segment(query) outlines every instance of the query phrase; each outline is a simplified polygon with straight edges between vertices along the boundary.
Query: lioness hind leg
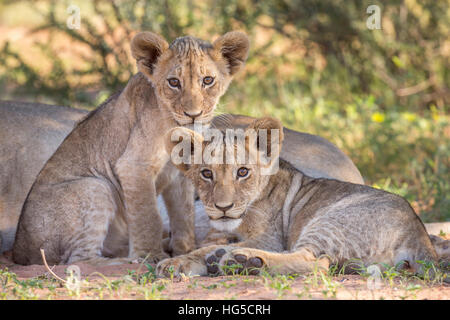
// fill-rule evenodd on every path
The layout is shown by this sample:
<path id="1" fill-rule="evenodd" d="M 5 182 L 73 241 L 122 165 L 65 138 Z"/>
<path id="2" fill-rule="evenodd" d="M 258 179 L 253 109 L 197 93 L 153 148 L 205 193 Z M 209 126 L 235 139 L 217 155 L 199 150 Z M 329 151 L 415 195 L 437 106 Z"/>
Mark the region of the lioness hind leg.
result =
<path id="1" fill-rule="evenodd" d="M 72 219 L 72 229 L 64 229 L 63 240 L 64 253 L 62 256 L 62 262 L 73 263 L 79 261 L 83 261 L 98 265 L 101 264 L 118 264 L 110 259 L 102 256 L 102 253 L 109 229 L 113 223 L 114 219 L 121 209 L 114 190 L 108 182 L 95 178 L 84 178 L 83 183 L 84 190 L 80 191 L 74 184 L 73 188 L 78 189 L 79 195 L 77 201 L 73 201 L 70 207 L 65 208 L 66 211 L 73 210 L 73 214 L 77 216 Z M 109 248 L 113 251 L 116 248 Z"/>
<path id="2" fill-rule="evenodd" d="M 43 249 L 48 264 L 61 264 L 101 257 L 104 243 L 110 224 L 120 209 L 120 204 L 112 186 L 102 178 L 86 177 L 75 180 L 71 180 L 52 185 L 42 185 L 31 191 L 29 198 L 25 203 L 18 229 L 16 240 L 13 250 L 13 258 L 16 263 L 23 264 L 43 264 L 40 250 Z"/>
<path id="3" fill-rule="evenodd" d="M 95 264 L 100 264 L 103 260 L 107 265 L 106 261 L 108 258 L 102 256 L 103 244 L 106 238 L 109 219 L 108 214 L 104 212 L 97 212 L 94 217 L 90 216 L 85 227 L 81 233 L 84 236 L 73 238 L 70 242 L 71 249 L 67 250 L 71 254 L 65 259 L 69 264 L 78 261 L 84 261 L 91 260 Z"/>
<path id="4" fill-rule="evenodd" d="M 309 273 L 315 270 L 328 270 L 330 263 L 329 258 L 321 258 L 317 259 L 308 249 L 301 249 L 297 251 L 288 253 L 279 253 L 249 248 L 236 248 L 229 251 L 220 248 L 206 258 L 207 267 L 209 274 L 217 274 L 221 272 L 226 273 L 238 272 L 239 273 L 246 272 L 251 275 L 255 275 L 260 274 L 261 270 L 265 270 L 271 274 L 278 274 Z M 231 268 L 235 264 L 237 268 Z"/>

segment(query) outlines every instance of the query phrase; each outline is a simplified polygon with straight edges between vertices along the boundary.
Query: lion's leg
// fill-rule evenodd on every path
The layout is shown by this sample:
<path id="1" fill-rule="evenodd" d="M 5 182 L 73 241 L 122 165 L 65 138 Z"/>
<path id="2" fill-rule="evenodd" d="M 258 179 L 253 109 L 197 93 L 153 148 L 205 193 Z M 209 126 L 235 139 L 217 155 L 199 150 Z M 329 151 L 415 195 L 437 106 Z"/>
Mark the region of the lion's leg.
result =
<path id="1" fill-rule="evenodd" d="M 156 268 L 156 273 L 160 276 L 168 276 L 172 274 L 175 276 L 178 276 L 183 273 L 183 274 L 192 276 L 195 275 L 203 276 L 208 275 L 207 265 L 205 259 L 206 255 L 212 251 L 222 247 L 222 246 L 213 245 L 213 246 L 206 247 L 200 248 L 189 253 L 190 254 L 181 255 L 176 257 L 163 260 L 159 262 Z"/>
<path id="2" fill-rule="evenodd" d="M 43 263 L 40 250 L 43 249 L 47 262 L 53 264 L 72 263 L 76 261 L 85 260 L 101 257 L 104 243 L 110 225 L 120 209 L 120 203 L 113 187 L 104 179 L 90 177 L 72 180 L 53 185 L 40 186 L 31 193 L 25 205 L 13 254 L 15 262 L 23 264 L 30 264 Z"/>
<path id="3" fill-rule="evenodd" d="M 71 229 L 69 233 L 66 229 L 64 236 L 64 241 L 67 246 L 62 261 L 67 261 L 67 263 L 73 263 L 77 261 L 83 261 L 98 265 L 103 264 L 113 264 L 124 263 L 130 259 L 110 259 L 102 256 L 102 253 L 108 233 L 113 224 L 113 222 L 121 209 L 118 200 L 118 196 L 110 185 L 105 181 L 94 178 L 86 178 L 81 182 L 76 183 L 84 188 L 80 193 L 75 207 L 71 209 L 76 212 L 78 216 L 74 223 L 77 228 Z M 112 250 L 118 249 L 113 247 Z"/>
<path id="4" fill-rule="evenodd" d="M 308 250 L 304 248 L 294 252 L 286 253 L 280 253 L 250 248 L 235 248 L 231 250 L 218 249 L 207 258 L 208 270 L 213 274 L 222 272 L 226 273 L 233 272 L 241 273 L 245 271 L 249 274 L 256 275 L 263 269 L 272 274 L 308 273 L 317 270 L 328 270 L 330 262 L 328 258 L 322 258 L 318 259 Z"/>
<path id="5" fill-rule="evenodd" d="M 167 210 L 168 215 L 170 219 L 170 244 L 169 246 L 173 256 L 188 253 L 196 248 L 195 231 L 194 187 L 191 182 L 179 174 L 172 182 L 162 193 Z"/>
<path id="6" fill-rule="evenodd" d="M 146 257 L 148 262 L 156 262 L 168 257 L 168 254 L 163 251 L 163 223 L 158 209 L 154 170 L 146 164 L 141 166 L 139 162 L 126 162 L 126 165 L 119 166 L 116 171 L 122 187 L 124 201 L 126 205 L 125 216 L 128 224 L 129 238 L 129 258 L 133 260 Z"/>
<path id="7" fill-rule="evenodd" d="M 170 237 L 164 237 L 162 243 L 163 248 L 164 252 L 168 253 L 169 254 L 173 253 L 172 252 L 172 249 L 170 245 Z"/>
<path id="8" fill-rule="evenodd" d="M 235 243 L 238 242 L 238 238 L 234 235 L 223 231 L 221 231 L 211 228 L 208 232 L 205 238 L 203 239 L 199 245 L 199 247 L 205 247 L 215 245 L 227 245 L 231 243 Z"/>

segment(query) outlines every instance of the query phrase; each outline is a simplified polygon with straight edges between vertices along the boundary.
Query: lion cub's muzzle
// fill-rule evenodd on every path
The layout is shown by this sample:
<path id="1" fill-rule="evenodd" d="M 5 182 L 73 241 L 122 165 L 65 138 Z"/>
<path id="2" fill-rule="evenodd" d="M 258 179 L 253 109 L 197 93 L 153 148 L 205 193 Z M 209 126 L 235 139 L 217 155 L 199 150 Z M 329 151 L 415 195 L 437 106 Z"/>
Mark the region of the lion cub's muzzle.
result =
<path id="1" fill-rule="evenodd" d="M 234 209 L 224 212 L 217 210 L 210 211 L 206 210 L 207 213 L 210 220 L 210 223 L 212 227 L 220 231 L 232 232 L 234 230 L 240 225 L 242 221 L 242 217 L 245 211 L 246 210 L 237 210 L 238 208 Z"/>
<path id="2" fill-rule="evenodd" d="M 187 112 L 185 111 L 183 112 L 185 116 L 191 119 L 191 120 L 193 124 L 196 120 L 197 119 L 202 115 L 203 111 L 195 112 L 197 111 L 191 112 Z"/>
<path id="3" fill-rule="evenodd" d="M 207 125 L 211 122 L 214 116 L 214 112 L 215 106 L 209 108 L 201 107 L 187 107 L 181 105 L 178 109 L 176 108 L 172 113 L 173 117 L 178 124 L 182 126 L 192 125 L 196 124 Z"/>
<path id="4" fill-rule="evenodd" d="M 215 205 L 215 208 L 207 208 L 206 211 L 210 219 L 214 221 L 227 221 L 235 219 L 240 219 L 242 216 L 245 210 L 246 209 L 241 207 L 237 207 L 233 204 L 229 204 L 231 205 L 223 206 L 219 206 Z"/>

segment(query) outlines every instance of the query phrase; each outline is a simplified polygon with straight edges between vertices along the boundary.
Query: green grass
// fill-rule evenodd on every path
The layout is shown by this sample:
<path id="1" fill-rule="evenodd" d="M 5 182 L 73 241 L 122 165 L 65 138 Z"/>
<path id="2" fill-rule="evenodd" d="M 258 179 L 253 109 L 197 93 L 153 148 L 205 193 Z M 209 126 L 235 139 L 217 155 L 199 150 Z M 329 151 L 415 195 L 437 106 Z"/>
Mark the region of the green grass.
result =
<path id="1" fill-rule="evenodd" d="M 167 298 L 164 294 L 169 282 L 167 279 L 156 279 L 152 268 L 137 277 L 134 271 L 129 271 L 128 274 L 121 277 L 110 278 L 99 273 L 95 273 L 81 280 L 78 286 L 70 286 L 52 278 L 48 278 L 44 276 L 27 279 L 18 279 L 17 276 L 6 268 L 0 271 L 0 299 L 13 299 L 24 300 L 47 299 L 115 299 L 130 298 L 150 300 L 157 300 Z M 67 276 L 66 280 L 70 279 L 71 275 Z"/>

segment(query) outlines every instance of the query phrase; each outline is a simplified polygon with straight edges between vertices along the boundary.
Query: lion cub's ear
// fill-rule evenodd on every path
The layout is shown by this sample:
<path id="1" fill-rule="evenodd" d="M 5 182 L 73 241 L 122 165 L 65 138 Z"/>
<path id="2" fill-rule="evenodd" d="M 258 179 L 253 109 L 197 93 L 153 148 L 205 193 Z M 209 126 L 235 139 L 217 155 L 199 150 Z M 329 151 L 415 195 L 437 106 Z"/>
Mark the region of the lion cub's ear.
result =
<path id="1" fill-rule="evenodd" d="M 237 72 L 243 67 L 248 56 L 249 48 L 249 41 L 248 37 L 245 33 L 237 31 L 233 31 L 225 34 L 216 40 L 213 44 L 214 49 L 218 51 L 227 62 L 229 69 L 230 75 L 234 75 Z"/>
<path id="2" fill-rule="evenodd" d="M 151 78 L 154 71 L 154 67 L 159 58 L 169 47 L 169 45 L 163 37 L 154 33 L 150 32 L 141 32 L 136 35 L 132 40 L 131 44 L 131 48 L 132 56 L 136 59 L 138 68 L 144 74 Z"/>
<path id="3" fill-rule="evenodd" d="M 246 139 L 247 137 L 246 146 L 248 148 L 256 148 L 257 151 L 265 153 L 267 157 L 274 159 L 278 157 L 281 151 L 282 143 L 284 138 L 283 127 L 282 123 L 278 119 L 271 117 L 266 117 L 254 120 L 246 129 Z"/>
<path id="4" fill-rule="evenodd" d="M 172 162 L 180 171 L 187 172 L 193 163 L 200 164 L 202 161 L 203 143 L 204 139 L 202 135 L 194 131 L 184 127 L 175 127 L 167 132 L 165 136 L 165 146 L 166 150 L 169 155 Z"/>

